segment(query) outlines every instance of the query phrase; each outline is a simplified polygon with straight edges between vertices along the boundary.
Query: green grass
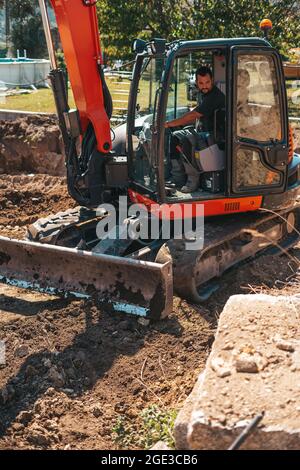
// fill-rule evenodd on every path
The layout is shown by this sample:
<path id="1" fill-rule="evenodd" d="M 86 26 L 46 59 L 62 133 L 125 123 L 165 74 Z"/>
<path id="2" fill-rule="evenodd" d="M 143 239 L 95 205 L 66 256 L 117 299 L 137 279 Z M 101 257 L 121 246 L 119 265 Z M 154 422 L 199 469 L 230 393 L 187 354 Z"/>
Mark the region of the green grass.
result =
<path id="1" fill-rule="evenodd" d="M 0 102 L 0 108 L 5 109 L 38 112 L 54 113 L 56 112 L 54 100 L 52 92 L 50 89 L 40 89 L 34 92 L 3 98 Z M 129 80 L 112 80 L 108 77 L 106 80 L 114 102 L 114 114 L 122 114 L 122 112 L 115 109 L 119 107 L 127 108 L 127 103 L 118 103 L 114 100 L 127 100 L 127 96 L 118 94 L 119 89 L 129 90 Z M 140 106 L 141 113 L 147 111 L 149 103 L 149 82 L 147 81 L 141 80 L 139 89 L 140 91 L 137 100 Z M 75 106 L 73 95 L 71 90 L 69 88 L 69 104 L 71 108 Z M 181 86 L 179 90 L 179 95 L 182 95 L 182 100 L 185 101 L 185 88 L 181 90 Z M 154 100 L 155 89 L 153 85 L 152 94 L 152 105 Z"/>
<path id="2" fill-rule="evenodd" d="M 36 112 L 55 113 L 56 111 L 52 90 L 43 88 L 34 91 L 29 93 L 6 97 L 0 97 L 0 108 L 5 109 L 12 110 L 16 110 Z M 126 96 L 123 98 L 115 93 L 116 87 L 115 83 L 108 79 L 107 81 L 112 94 L 113 99 L 126 99 Z M 73 96 L 71 89 L 69 89 L 69 104 L 70 108 L 74 108 L 75 104 Z M 124 107 L 128 108 L 127 106 L 124 102 Z M 118 85 L 122 87 L 122 83 Z M 127 85 L 125 89 L 129 88 Z"/>
<path id="3" fill-rule="evenodd" d="M 122 449 L 135 448 L 149 449 L 156 443 L 161 440 L 165 442 L 169 447 L 174 448 L 175 446 L 173 434 L 174 425 L 177 414 L 177 410 L 161 410 L 157 405 L 152 405 L 140 412 L 139 419 L 139 424 L 132 422 L 129 418 L 119 415 L 112 429 L 112 435 L 114 442 Z"/>
<path id="4" fill-rule="evenodd" d="M 35 92 L 3 98 L 5 97 L 0 97 L 0 108 L 5 109 L 38 112 L 54 113 L 56 112 L 54 100 L 52 92 L 50 89 L 40 89 Z M 138 96 L 138 102 L 140 105 L 141 111 L 146 111 L 149 103 L 149 82 L 142 80 L 140 84 L 140 92 Z M 300 105 L 292 102 L 292 94 L 296 91 L 292 86 L 292 81 L 287 81 L 287 89 L 289 112 L 290 116 L 300 116 Z M 118 88 L 129 89 L 128 84 L 128 80 L 120 81 L 117 84 L 108 78 L 107 82 L 114 101 L 119 99 L 126 100 L 126 96 L 118 95 L 117 92 Z M 185 84 L 180 84 L 178 92 L 179 102 L 182 106 L 187 102 L 186 97 L 186 91 Z M 76 106 L 75 105 L 71 90 L 69 90 L 69 104 L 71 108 Z M 114 106 L 115 108 L 121 106 L 126 108 L 126 103 L 119 105 L 115 102 Z M 115 111 L 116 115 L 122 112 Z M 172 102 L 172 98 L 170 98 L 170 105 Z M 155 92 L 154 87 L 153 89 L 153 95 Z"/>
<path id="5" fill-rule="evenodd" d="M 5 109 L 38 112 L 55 113 L 55 105 L 52 91 L 49 89 L 39 89 L 38 91 L 26 94 L 11 96 L 4 98 L 0 101 L 0 108 Z"/>

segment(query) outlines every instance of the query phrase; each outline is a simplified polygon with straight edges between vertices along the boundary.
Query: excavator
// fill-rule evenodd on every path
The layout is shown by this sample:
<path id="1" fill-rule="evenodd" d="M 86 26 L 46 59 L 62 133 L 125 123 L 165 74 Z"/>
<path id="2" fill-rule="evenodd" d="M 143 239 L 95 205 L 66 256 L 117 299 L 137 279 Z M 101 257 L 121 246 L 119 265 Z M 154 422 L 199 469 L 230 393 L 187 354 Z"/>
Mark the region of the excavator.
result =
<path id="1" fill-rule="evenodd" d="M 76 208 L 38 220 L 28 228 L 28 237 L 25 241 L 0 237 L 0 278 L 7 282 L 20 282 L 24 285 L 92 296 L 113 310 L 138 315 L 151 320 L 163 318 L 172 311 L 173 292 L 195 303 L 204 301 L 216 290 L 223 272 L 263 252 L 279 253 L 293 246 L 299 239 L 300 156 L 294 153 L 292 135 L 289 128 L 287 98 L 282 62 L 279 52 L 271 46 L 267 35 L 272 23 L 265 19 L 261 24 L 263 37 L 223 38 L 167 41 L 161 38 L 149 40 L 135 39 L 132 47 L 135 57 L 131 80 L 126 123 L 112 128 L 112 100 L 105 80 L 95 0 L 50 0 L 55 16 L 75 102 L 76 109 L 69 108 L 63 71 L 58 68 L 46 0 L 39 1 L 51 65 L 50 75 L 65 152 L 68 191 L 77 204 Z M 165 122 L 178 118 L 196 106 L 200 95 L 196 89 L 191 90 L 191 79 L 200 65 L 210 66 L 215 83 L 225 96 L 225 107 L 214 110 L 212 130 L 205 135 L 207 147 L 200 146 L 201 123 L 177 129 L 166 128 Z M 199 184 L 194 192 L 182 192 L 172 175 L 173 161 L 188 158 L 198 160 Z"/>

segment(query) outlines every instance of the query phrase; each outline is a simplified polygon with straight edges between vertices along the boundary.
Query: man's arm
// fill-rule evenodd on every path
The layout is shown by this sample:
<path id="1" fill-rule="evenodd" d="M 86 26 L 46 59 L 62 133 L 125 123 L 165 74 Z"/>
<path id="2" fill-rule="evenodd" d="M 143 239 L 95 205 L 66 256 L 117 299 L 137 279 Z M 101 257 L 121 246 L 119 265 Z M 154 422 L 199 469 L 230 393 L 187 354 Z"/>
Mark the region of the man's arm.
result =
<path id="1" fill-rule="evenodd" d="M 180 126 L 184 126 L 193 123 L 202 116 L 202 114 L 194 110 L 193 110 L 176 119 L 166 122 L 165 123 L 165 127 L 168 128 Z"/>

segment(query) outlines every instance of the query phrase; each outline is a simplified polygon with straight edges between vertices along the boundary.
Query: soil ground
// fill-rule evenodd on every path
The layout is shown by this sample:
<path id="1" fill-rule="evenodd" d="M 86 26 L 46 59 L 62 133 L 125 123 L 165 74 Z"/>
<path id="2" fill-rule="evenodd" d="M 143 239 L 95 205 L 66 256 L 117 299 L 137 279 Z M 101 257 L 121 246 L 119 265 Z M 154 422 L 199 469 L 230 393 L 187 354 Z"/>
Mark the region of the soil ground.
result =
<path id="1" fill-rule="evenodd" d="M 226 273 L 220 282 L 220 288 L 212 298 L 199 307 L 175 297 L 173 313 L 166 319 L 155 324 L 145 325 L 136 318 L 120 314 L 112 314 L 101 309 L 90 300 L 57 297 L 0 284 L 0 341 L 5 341 L 6 361 L 0 367 L 0 449 L 93 449 L 144 448 L 150 446 L 161 437 L 171 440 L 172 420 L 193 387 L 198 375 L 204 367 L 213 340 L 218 318 L 229 296 L 238 293 L 300 294 L 300 275 L 298 271 L 300 246 L 280 257 L 262 256 Z M 27 225 L 40 217 L 76 206 L 68 196 L 64 178 L 46 175 L 4 175 L 0 175 L 0 235 L 24 238 Z"/>

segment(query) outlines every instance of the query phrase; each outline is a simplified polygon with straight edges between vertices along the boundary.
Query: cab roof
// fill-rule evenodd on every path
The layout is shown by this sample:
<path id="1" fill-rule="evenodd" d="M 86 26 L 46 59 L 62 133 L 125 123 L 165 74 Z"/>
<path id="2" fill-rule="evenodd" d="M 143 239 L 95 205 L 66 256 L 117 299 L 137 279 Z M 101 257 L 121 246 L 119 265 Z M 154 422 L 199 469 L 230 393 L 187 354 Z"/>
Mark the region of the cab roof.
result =
<path id="1" fill-rule="evenodd" d="M 241 38 L 220 38 L 206 39 L 185 41 L 177 41 L 177 50 L 181 49 L 191 49 L 205 47 L 221 47 L 244 46 L 257 46 L 272 47 L 270 43 L 266 39 L 258 37 L 245 37 Z M 172 43 L 175 47 L 176 42 Z"/>

